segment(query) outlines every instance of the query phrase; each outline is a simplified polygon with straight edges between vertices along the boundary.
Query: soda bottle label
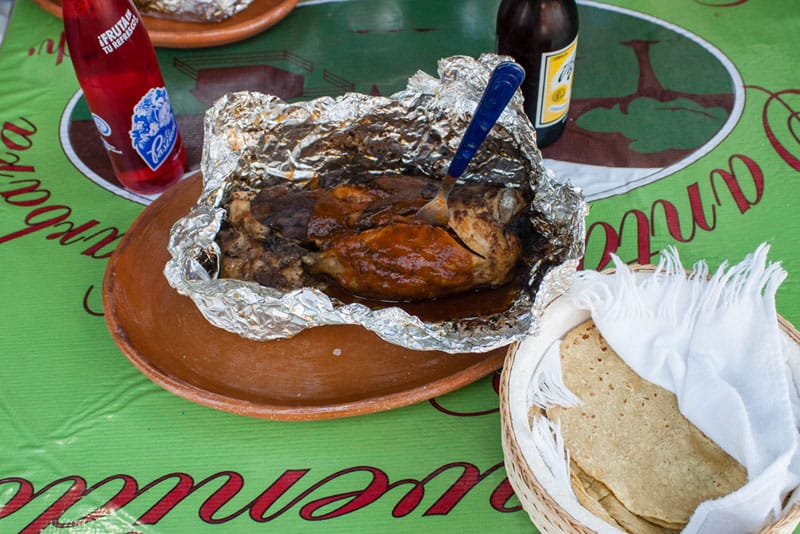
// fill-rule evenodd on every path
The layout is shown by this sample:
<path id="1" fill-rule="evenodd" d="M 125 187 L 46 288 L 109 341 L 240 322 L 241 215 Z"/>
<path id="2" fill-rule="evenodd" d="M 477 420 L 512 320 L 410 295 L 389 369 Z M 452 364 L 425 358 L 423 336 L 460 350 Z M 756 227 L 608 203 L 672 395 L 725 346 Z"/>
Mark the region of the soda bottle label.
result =
<path id="1" fill-rule="evenodd" d="M 167 159 L 175 145 L 178 135 L 177 123 L 170 104 L 166 89 L 162 87 L 156 87 L 150 89 L 139 101 L 134 107 L 131 119 L 131 128 L 129 133 L 133 148 L 141 157 L 152 171 L 158 169 Z"/>
<path id="2" fill-rule="evenodd" d="M 138 18 L 129 8 L 117 21 L 113 26 L 97 36 L 98 42 L 104 53 L 108 54 L 117 49 L 129 39 L 139 22 Z"/>
<path id="3" fill-rule="evenodd" d="M 99 134 L 102 135 L 100 139 L 106 151 L 117 154 L 122 154 L 122 151 L 109 142 L 109 138 L 113 132 L 110 126 L 103 118 L 96 114 L 92 113 L 92 117 Z"/>
<path id="4" fill-rule="evenodd" d="M 538 128 L 544 128 L 563 120 L 568 112 L 570 101 L 578 36 L 570 44 L 560 50 L 543 53 L 540 70 L 540 79 L 537 109 L 534 126 Z"/>
<path id="5" fill-rule="evenodd" d="M 100 135 L 105 137 L 109 136 L 112 132 L 110 125 L 101 117 L 99 115 L 92 113 L 92 117 L 95 125 Z"/>

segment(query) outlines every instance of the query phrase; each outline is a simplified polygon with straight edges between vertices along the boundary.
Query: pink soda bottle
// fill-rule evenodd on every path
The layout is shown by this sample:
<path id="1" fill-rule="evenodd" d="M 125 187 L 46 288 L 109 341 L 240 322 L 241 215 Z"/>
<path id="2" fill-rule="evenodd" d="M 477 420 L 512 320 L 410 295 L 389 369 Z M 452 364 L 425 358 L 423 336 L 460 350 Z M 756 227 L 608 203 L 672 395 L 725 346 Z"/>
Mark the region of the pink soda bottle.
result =
<path id="1" fill-rule="evenodd" d="M 186 154 L 152 43 L 132 0 L 63 0 L 62 5 L 66 41 L 77 78 L 117 178 L 124 187 L 137 193 L 150 194 L 160 193 L 180 179 L 184 173 Z"/>

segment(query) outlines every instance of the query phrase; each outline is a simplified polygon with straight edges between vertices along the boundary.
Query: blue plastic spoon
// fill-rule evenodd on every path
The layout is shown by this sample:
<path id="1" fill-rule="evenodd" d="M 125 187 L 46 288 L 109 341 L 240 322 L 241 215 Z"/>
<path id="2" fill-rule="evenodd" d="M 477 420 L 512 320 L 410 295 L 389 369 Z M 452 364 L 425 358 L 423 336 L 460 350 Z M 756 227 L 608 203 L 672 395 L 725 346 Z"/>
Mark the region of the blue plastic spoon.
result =
<path id="1" fill-rule="evenodd" d="M 436 196 L 428 202 L 415 214 L 415 218 L 434 225 L 445 226 L 450 218 L 447 201 L 449 194 L 457 180 L 462 174 L 518 88 L 525 77 L 525 71 L 514 62 L 503 62 L 494 69 L 482 96 L 439 189 Z"/>

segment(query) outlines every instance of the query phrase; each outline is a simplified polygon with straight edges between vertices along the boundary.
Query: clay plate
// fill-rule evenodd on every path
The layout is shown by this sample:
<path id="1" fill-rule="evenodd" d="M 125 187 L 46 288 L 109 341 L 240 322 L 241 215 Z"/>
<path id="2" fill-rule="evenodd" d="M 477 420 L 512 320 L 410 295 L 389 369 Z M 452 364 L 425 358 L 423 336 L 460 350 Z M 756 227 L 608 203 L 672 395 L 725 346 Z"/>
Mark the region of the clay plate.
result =
<path id="1" fill-rule="evenodd" d="M 151 380 L 168 391 L 196 403 L 232 413 L 273 420 L 311 420 L 350 416 L 386 410 L 424 401 L 464 386 L 488 375 L 501 367 L 507 350 L 503 348 L 481 354 L 451 354 L 435 351 L 414 351 L 390 344 L 360 326 L 325 326 L 306 330 L 291 339 L 262 342 L 252 341 L 213 326 L 204 319 L 191 300 L 178 294 L 166 281 L 162 271 L 169 258 L 167 244 L 171 226 L 196 203 L 202 187 L 202 179 L 199 173 L 184 180 L 160 196 L 137 217 L 111 256 L 103 283 L 103 301 L 107 325 L 114 340 L 128 359 Z"/>
<path id="2" fill-rule="evenodd" d="M 174 48 L 198 48 L 216 46 L 237 42 L 257 34 L 276 24 L 291 12 L 299 0 L 254 0 L 247 8 L 226 20 L 220 22 L 206 23 L 182 22 L 144 16 L 142 18 L 154 46 Z M 53 15 L 61 17 L 61 0 L 32 0 Z"/>

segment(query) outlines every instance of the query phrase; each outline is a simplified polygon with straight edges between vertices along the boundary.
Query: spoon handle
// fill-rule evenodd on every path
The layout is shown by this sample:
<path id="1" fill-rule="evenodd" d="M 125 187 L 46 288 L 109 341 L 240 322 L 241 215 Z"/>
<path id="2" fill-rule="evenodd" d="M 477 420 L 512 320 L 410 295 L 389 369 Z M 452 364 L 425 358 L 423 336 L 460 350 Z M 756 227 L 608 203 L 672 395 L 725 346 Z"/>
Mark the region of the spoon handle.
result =
<path id="1" fill-rule="evenodd" d="M 447 175 L 452 178 L 457 178 L 461 176 L 472 158 L 520 85 L 524 78 L 525 72 L 520 66 L 513 62 L 503 62 L 496 67 L 492 74 L 448 170 Z"/>

